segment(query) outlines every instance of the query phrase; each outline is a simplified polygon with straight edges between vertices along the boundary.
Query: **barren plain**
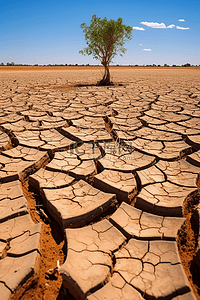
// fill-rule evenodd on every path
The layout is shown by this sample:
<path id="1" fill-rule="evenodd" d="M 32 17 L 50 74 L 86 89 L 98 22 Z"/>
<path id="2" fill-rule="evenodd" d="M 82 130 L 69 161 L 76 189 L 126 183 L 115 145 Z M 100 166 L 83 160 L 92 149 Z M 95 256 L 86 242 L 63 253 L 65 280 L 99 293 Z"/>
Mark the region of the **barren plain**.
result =
<path id="1" fill-rule="evenodd" d="M 95 86 L 103 75 L 103 68 L 1 68 L 0 70 L 0 209 L 0 294 L 2 300 L 19 299 L 120 300 L 164 299 L 185 300 L 200 299 L 200 203 L 200 72 L 199 68 L 148 69 L 136 68 L 111 68 L 112 86 Z"/>

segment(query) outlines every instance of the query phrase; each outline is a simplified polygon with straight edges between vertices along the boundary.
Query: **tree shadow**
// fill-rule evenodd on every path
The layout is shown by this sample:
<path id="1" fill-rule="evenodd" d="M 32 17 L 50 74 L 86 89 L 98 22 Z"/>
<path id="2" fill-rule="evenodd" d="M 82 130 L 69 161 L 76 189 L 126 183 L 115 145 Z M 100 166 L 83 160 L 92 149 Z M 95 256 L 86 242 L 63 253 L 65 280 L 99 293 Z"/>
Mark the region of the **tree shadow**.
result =
<path id="1" fill-rule="evenodd" d="M 81 84 L 75 84 L 74 87 L 87 87 L 94 86 L 98 86 L 98 84 L 96 83 L 90 83 L 92 84 L 88 83 L 83 84 L 85 83 Z"/>
<path id="2" fill-rule="evenodd" d="M 113 86 L 125 86 L 121 83 L 115 83 L 111 82 L 108 84 L 103 84 L 100 82 L 96 82 L 98 83 L 83 83 L 75 84 L 74 87 L 93 87 L 91 86 L 95 87 L 99 87 L 106 86 L 108 87 Z"/>

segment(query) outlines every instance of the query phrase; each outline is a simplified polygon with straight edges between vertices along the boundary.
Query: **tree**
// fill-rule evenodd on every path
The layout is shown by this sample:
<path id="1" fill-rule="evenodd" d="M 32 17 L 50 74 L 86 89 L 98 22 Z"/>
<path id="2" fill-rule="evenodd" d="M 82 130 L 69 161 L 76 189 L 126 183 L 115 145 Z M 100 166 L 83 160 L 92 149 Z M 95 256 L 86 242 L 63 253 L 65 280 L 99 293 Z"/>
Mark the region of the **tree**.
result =
<path id="1" fill-rule="evenodd" d="M 181 66 L 185 67 L 191 67 L 191 64 L 187 63 Z"/>
<path id="2" fill-rule="evenodd" d="M 87 26 L 86 23 L 82 23 L 81 27 L 85 36 L 87 47 L 79 51 L 82 55 L 92 55 L 96 59 L 100 60 L 105 69 L 105 72 L 102 80 L 97 84 L 103 85 L 107 85 L 111 84 L 110 78 L 109 65 L 114 57 L 118 52 L 122 56 L 126 50 L 123 46 L 126 40 L 130 40 L 132 37 L 132 27 L 124 25 L 121 17 L 116 21 L 112 19 L 108 21 L 106 17 L 103 20 L 95 15 L 93 15 L 89 25 L 91 26 Z"/>

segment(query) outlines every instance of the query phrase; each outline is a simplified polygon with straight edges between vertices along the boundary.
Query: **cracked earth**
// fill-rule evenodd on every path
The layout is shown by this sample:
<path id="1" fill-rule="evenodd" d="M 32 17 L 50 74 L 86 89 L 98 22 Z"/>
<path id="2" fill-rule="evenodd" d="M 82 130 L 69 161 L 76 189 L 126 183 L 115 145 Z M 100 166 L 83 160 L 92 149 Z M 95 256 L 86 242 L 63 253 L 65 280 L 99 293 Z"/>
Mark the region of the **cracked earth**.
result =
<path id="1" fill-rule="evenodd" d="M 198 69 L 151 70 L 111 69 L 112 81 L 118 84 L 107 87 L 94 86 L 101 76 L 99 70 L 91 70 L 0 72 L 0 119 L 0 292 L 2 300 L 16 299 L 123 300 L 147 300 L 160 299 L 191 300 L 200 299 L 200 194 L 200 74 Z"/>

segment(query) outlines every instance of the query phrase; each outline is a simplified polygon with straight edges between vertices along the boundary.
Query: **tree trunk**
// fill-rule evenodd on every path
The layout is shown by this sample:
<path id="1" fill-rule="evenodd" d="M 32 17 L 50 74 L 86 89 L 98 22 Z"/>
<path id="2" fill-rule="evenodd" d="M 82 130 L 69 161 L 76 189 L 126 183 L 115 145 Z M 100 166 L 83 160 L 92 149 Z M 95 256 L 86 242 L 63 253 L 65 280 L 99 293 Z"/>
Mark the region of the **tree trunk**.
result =
<path id="1" fill-rule="evenodd" d="M 109 65 L 105 64 L 107 63 L 104 64 L 102 63 L 105 69 L 105 72 L 102 80 L 98 82 L 98 85 L 111 85 L 112 83 L 110 80 L 110 76 Z"/>

